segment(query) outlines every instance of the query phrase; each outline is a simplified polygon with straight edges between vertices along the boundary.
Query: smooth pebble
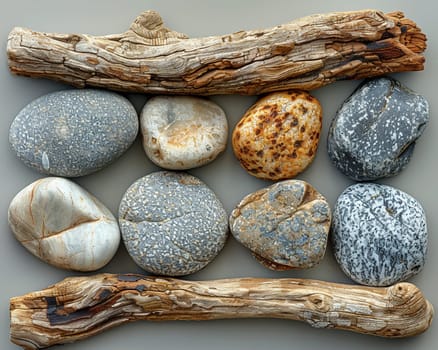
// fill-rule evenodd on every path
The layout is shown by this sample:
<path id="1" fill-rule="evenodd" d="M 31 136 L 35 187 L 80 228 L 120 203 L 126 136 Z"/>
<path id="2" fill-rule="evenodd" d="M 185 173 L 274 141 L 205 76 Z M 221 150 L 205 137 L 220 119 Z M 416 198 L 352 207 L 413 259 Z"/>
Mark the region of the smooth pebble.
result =
<path id="1" fill-rule="evenodd" d="M 428 103 L 424 97 L 415 93 L 394 79 L 383 77 L 367 81 L 363 84 L 346 100 L 337 113 L 331 124 L 328 137 L 328 154 L 332 161 L 339 170 L 347 176 L 357 181 L 365 181 L 397 175 L 406 167 L 411 158 L 417 140 L 422 134 L 429 120 L 429 110 Z"/>
<path id="2" fill-rule="evenodd" d="M 131 257 L 141 268 L 155 274 L 173 276 L 186 275 L 196 272 L 204 267 L 214 259 L 224 246 L 228 233 L 228 226 L 227 215 L 220 201 L 211 189 L 199 179 L 186 173 L 162 171 L 153 173 L 139 179 L 130 186 L 122 198 L 119 209 L 119 221 L 124 243 Z"/>
<path id="3" fill-rule="evenodd" d="M 228 131 L 228 125 L 225 113 L 217 104 L 204 98 L 187 96 L 157 96 L 151 98 L 145 105 L 141 113 L 140 121 L 143 138 L 143 147 L 150 160 L 162 168 L 174 170 L 183 170 L 202 166 L 214 160 L 226 147 Z"/>
<path id="4" fill-rule="evenodd" d="M 308 183 L 298 180 L 285 180 L 247 195 L 242 200 L 232 212 L 230 218 L 230 231 L 238 241 L 251 250 L 256 258 L 265 266 L 274 270 L 285 270 L 295 268 L 309 268 L 318 264 L 324 256 L 331 219 L 331 211 L 329 205 L 323 196 L 319 193 Z"/>
<path id="5" fill-rule="evenodd" d="M 116 253 L 120 240 L 120 233 L 117 221 L 110 211 L 96 198 L 78 185 L 67 179 L 55 177 L 49 177 L 38 180 L 24 188 L 14 197 L 9 206 L 8 217 L 10 228 L 19 242 L 31 253 L 49 264 L 61 268 L 80 271 L 94 271 L 106 265 Z"/>
<path id="6" fill-rule="evenodd" d="M 264 179 L 276 180 L 292 178 L 306 169 L 314 159 L 319 141 L 321 128 L 322 110 L 318 100 L 306 92 L 302 91 L 290 91 L 286 92 L 274 92 L 260 99 L 251 107 L 247 111 L 234 129 L 232 137 L 233 150 L 242 167 L 252 175 Z"/>
<path id="7" fill-rule="evenodd" d="M 12 122 L 9 133 L 9 139 L 11 147 L 17 156 L 21 160 L 28 166 L 42 173 L 47 174 L 66 177 L 75 177 L 90 174 L 110 164 L 124 153 L 134 141 L 138 132 L 138 116 L 132 104 L 125 98 L 118 94 L 107 91 L 92 89 L 55 91 L 33 101 L 21 110 Z"/>
<path id="8" fill-rule="evenodd" d="M 350 186 L 339 196 L 333 213 L 332 242 L 335 257 L 343 271 L 353 280 L 361 284 L 373 286 L 387 286 L 397 282 L 406 280 L 421 271 L 425 263 L 428 239 L 425 213 L 420 203 L 407 193 L 389 186 L 371 183 L 361 183 Z"/>

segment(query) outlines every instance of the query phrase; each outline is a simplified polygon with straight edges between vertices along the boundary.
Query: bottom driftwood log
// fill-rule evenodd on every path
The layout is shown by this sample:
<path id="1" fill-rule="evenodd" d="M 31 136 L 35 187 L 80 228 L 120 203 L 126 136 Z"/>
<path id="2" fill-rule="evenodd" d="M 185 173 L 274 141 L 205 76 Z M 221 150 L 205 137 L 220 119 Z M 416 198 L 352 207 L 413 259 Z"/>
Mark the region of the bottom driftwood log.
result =
<path id="1" fill-rule="evenodd" d="M 234 318 L 279 318 L 305 321 L 313 327 L 341 329 L 385 337 L 404 337 L 416 335 L 423 332 L 430 326 L 433 315 L 433 308 L 417 287 L 409 283 L 399 283 L 386 288 L 378 288 L 338 284 L 313 280 L 291 279 L 260 279 L 250 278 L 195 282 L 175 279 L 127 274 L 102 274 L 88 277 L 71 277 L 43 290 L 10 299 L 10 340 L 26 349 L 38 349 L 79 340 L 120 324 L 138 320 L 200 320 Z"/>

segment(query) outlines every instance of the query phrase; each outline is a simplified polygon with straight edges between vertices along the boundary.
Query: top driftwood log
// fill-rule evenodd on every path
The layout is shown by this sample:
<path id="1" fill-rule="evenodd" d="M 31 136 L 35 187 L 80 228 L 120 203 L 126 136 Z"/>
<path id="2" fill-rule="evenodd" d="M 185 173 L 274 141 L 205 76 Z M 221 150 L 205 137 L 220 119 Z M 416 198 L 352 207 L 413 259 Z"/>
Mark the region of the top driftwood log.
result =
<path id="1" fill-rule="evenodd" d="M 304 321 L 316 328 L 336 328 L 385 337 L 405 337 L 419 334 L 427 330 L 432 321 L 433 308 L 417 287 L 409 283 L 399 283 L 386 288 L 346 285 L 313 280 L 293 279 L 260 279 L 250 278 L 209 281 L 187 281 L 170 278 L 152 277 L 128 274 L 124 275 L 102 274 L 93 276 L 68 278 L 44 290 L 10 299 L 11 341 L 27 349 L 37 349 L 84 339 L 114 326 L 138 320 L 203 320 L 237 318 L 278 318 Z"/>
<path id="2" fill-rule="evenodd" d="M 364 10 L 354 12 L 332 13 L 309 16 L 287 24 L 264 30 L 242 31 L 228 35 L 189 39 L 185 35 L 166 28 L 157 12 L 150 11 L 144 12 L 134 21 L 129 30 L 121 34 L 104 36 L 96 36 L 76 34 L 54 34 L 37 32 L 22 28 L 14 28 L 9 35 L 7 48 L 10 69 L 12 73 L 33 77 L 43 77 L 65 82 L 77 87 L 94 86 L 129 92 L 208 95 L 213 94 L 254 94 L 295 88 L 307 90 L 315 89 L 341 79 L 359 79 L 394 72 L 423 70 L 424 58 L 421 54 L 426 49 L 426 37 L 412 20 L 405 18 L 402 12 L 385 14 L 375 10 Z"/>

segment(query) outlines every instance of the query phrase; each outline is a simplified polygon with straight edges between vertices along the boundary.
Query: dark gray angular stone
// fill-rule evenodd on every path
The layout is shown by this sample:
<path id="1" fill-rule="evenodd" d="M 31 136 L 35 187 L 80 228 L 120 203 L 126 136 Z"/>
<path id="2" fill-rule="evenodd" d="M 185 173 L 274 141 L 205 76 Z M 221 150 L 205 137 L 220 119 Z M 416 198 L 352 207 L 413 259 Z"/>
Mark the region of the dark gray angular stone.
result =
<path id="1" fill-rule="evenodd" d="M 339 196 L 333 214 L 333 221 L 331 238 L 335 257 L 343 271 L 352 279 L 359 283 L 372 286 L 387 286 L 407 279 L 421 271 L 425 263 L 428 242 L 425 212 L 419 202 L 411 196 L 402 191 L 389 186 L 370 183 L 362 183 L 350 186 Z"/>
<path id="2" fill-rule="evenodd" d="M 306 182 L 298 180 L 285 180 L 250 194 L 243 198 L 230 215 L 230 231 L 238 241 L 251 250 L 260 263 L 273 270 L 285 270 L 295 268 L 309 268 L 318 264 L 324 256 L 331 219 L 331 210 L 325 198 Z"/>
<path id="3" fill-rule="evenodd" d="M 227 215 L 221 203 L 213 191 L 197 178 L 185 173 L 163 171 L 152 173 L 142 178 L 133 183 L 126 192 L 121 201 L 119 209 L 119 222 L 123 240 L 129 254 L 140 267 L 150 272 L 160 275 L 176 276 L 191 274 L 201 269 L 213 260 L 223 247 L 228 234 L 228 226 Z"/>
<path id="4" fill-rule="evenodd" d="M 413 92 L 394 79 L 383 77 L 377 79 L 366 81 L 347 99 L 338 111 L 330 127 L 328 138 L 328 152 L 329 156 L 338 169 L 347 176 L 357 181 L 367 181 L 396 175 L 406 167 L 412 155 L 416 141 L 422 134 L 429 120 L 429 110 L 428 103 L 424 97 Z"/>
<path id="5" fill-rule="evenodd" d="M 90 174 L 106 166 L 122 155 L 134 141 L 138 132 L 139 125 L 137 113 L 131 103 L 121 95 L 107 91 L 92 89 L 66 90 L 48 94 L 33 101 L 21 110 L 12 123 L 9 133 L 9 139 L 11 147 L 18 157 L 28 166 L 42 173 L 67 177 L 75 177 Z"/>

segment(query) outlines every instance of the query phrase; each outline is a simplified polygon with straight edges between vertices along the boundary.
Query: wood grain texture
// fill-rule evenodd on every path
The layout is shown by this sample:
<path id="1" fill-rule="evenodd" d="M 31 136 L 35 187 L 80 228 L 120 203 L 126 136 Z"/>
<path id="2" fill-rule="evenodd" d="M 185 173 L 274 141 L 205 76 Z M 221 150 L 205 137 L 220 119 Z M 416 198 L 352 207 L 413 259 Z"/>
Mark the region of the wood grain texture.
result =
<path id="1" fill-rule="evenodd" d="M 134 275 L 99 274 L 87 277 L 71 277 L 43 290 L 12 298 L 10 302 L 10 340 L 26 349 L 38 349 L 83 339 L 120 324 L 138 320 L 202 320 L 236 318 L 277 318 L 303 321 L 316 328 L 335 328 L 384 337 L 407 337 L 422 333 L 430 326 L 433 315 L 433 308 L 417 287 L 409 283 L 400 283 L 384 288 L 347 285 L 312 280 L 294 279 L 256 279 L 252 278 L 217 280 L 196 282 L 175 279 Z"/>
<path id="2" fill-rule="evenodd" d="M 288 89 L 315 89 L 341 79 L 357 79 L 395 72 L 423 70 L 425 57 L 421 54 L 426 48 L 426 37 L 412 20 L 405 18 L 402 12 L 385 14 L 376 10 L 332 13 L 309 16 L 286 24 L 263 30 L 242 31 L 227 35 L 191 39 L 165 27 L 159 14 L 152 11 L 146 11 L 137 18 L 127 31 L 121 34 L 104 36 L 94 36 L 83 34 L 66 34 L 42 33 L 18 27 L 11 31 L 8 38 L 7 50 L 10 71 L 19 75 L 55 79 L 78 87 L 93 86 L 131 92 L 170 94 L 255 94 Z"/>

